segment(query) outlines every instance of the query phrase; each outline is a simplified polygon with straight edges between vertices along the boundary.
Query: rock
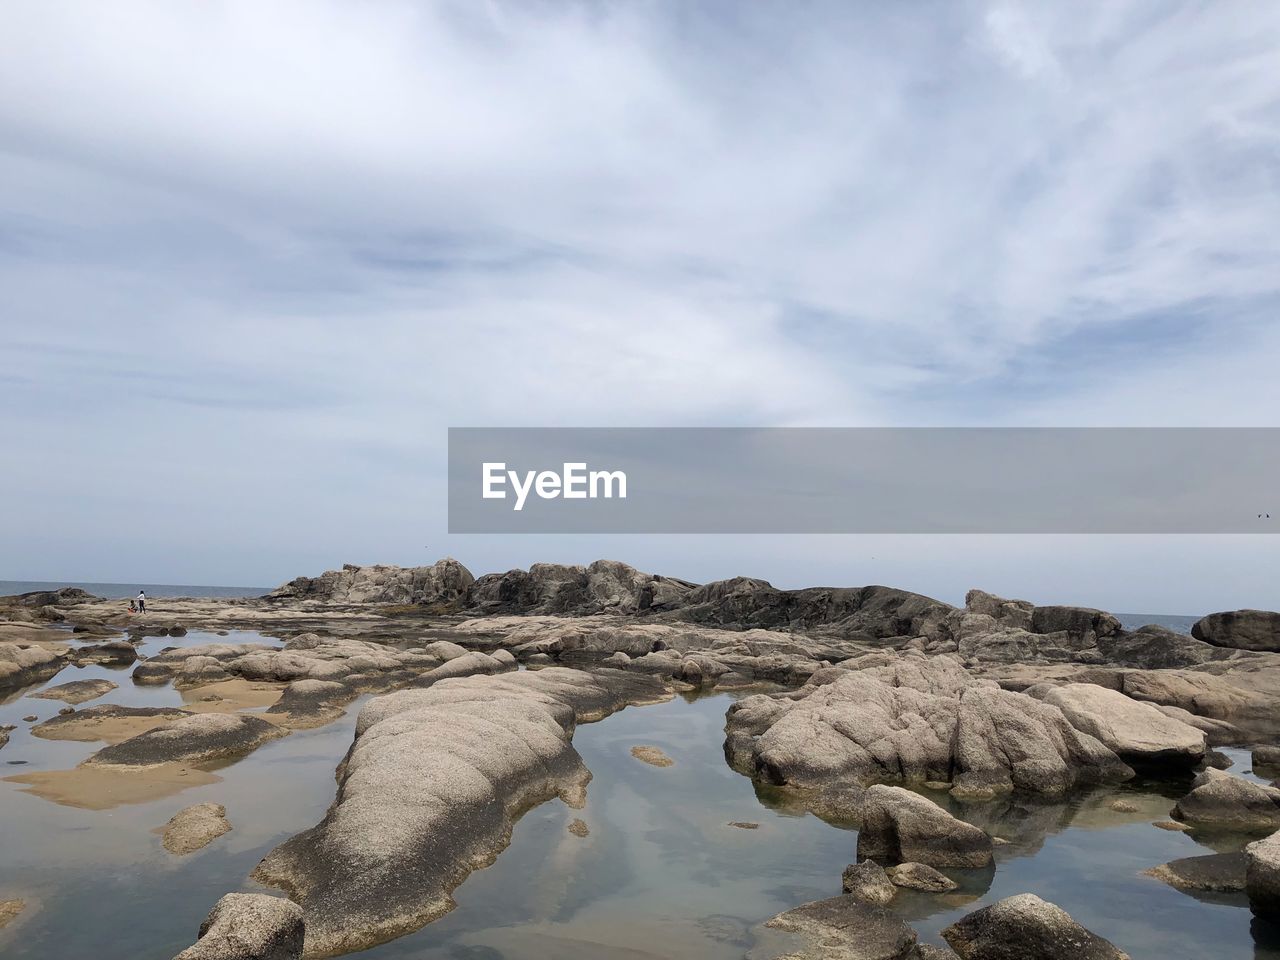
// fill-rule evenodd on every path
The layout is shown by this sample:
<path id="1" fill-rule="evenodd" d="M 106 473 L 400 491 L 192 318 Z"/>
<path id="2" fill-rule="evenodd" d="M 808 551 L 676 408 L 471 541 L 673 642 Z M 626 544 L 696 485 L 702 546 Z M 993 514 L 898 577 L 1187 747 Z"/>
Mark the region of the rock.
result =
<path id="1" fill-rule="evenodd" d="M 62 656 L 55 652 L 42 646 L 13 643 L 0 643 L 0 690 L 17 688 L 46 680 L 53 676 L 61 669 L 63 662 Z"/>
<path id="2" fill-rule="evenodd" d="M 726 755 L 734 769 L 767 783 L 804 788 L 810 795 L 857 794 L 865 784 L 883 781 L 920 782 L 949 781 L 955 795 L 990 796 L 1015 790 L 1055 795 L 1079 785 L 1128 779 L 1133 771 L 1100 742 L 1072 726 L 1059 708 L 971 677 L 954 657 L 872 654 L 814 674 L 813 681 L 792 695 L 747 697 L 730 706 L 727 716 Z"/>
<path id="3" fill-rule="evenodd" d="M 445 662 L 467 655 L 469 651 L 464 647 L 454 642 L 440 640 L 427 644 L 423 649 L 424 653 L 430 656 L 436 657 Z"/>
<path id="4" fill-rule="evenodd" d="M 53 590 L 33 591 L 1 599 L 14 601 L 17 605 L 27 607 L 68 606 L 101 599 L 79 588 L 69 587 L 64 587 Z"/>
<path id="5" fill-rule="evenodd" d="M 1222 892 L 1237 892 L 1245 889 L 1246 869 L 1246 855 L 1242 852 L 1213 854 L 1178 859 L 1146 871 L 1146 875 L 1160 880 L 1178 889 L 1186 891 Z"/>
<path id="6" fill-rule="evenodd" d="M 3 748 L 8 743 L 10 736 L 10 732 L 15 728 L 12 726 L 0 726 L 0 748 Z"/>
<path id="7" fill-rule="evenodd" d="M 1209 767 L 1193 780 L 1190 792 L 1179 801 L 1170 814 L 1176 819 L 1193 825 L 1243 829 L 1280 828 L 1280 789 L 1255 783 Z"/>
<path id="8" fill-rule="evenodd" d="M 60 684 L 29 695 L 34 698 L 59 700 L 74 705 L 98 698 L 117 688 L 117 684 L 107 679 L 78 680 Z"/>
<path id="9" fill-rule="evenodd" d="M 76 711 L 72 714 L 55 716 L 31 728 L 31 734 L 45 739 L 90 741 L 115 739 L 106 733 L 114 727 L 122 727 L 134 720 L 158 718 L 158 723 L 190 716 L 190 712 L 174 707 L 127 707 L 114 704 L 100 704 Z"/>
<path id="10" fill-rule="evenodd" d="M 1185 824 L 1169 820 L 1164 821 L 1155 821 L 1152 825 L 1160 829 L 1172 832 L 1185 832 L 1191 829 Z"/>
<path id="11" fill-rule="evenodd" d="M 473 576 L 462 564 L 450 557 L 429 566 L 407 568 L 385 565 L 361 566 L 347 564 L 340 570 L 326 572 L 315 578 L 300 577 L 272 591 L 267 597 L 272 600 L 316 600 L 329 603 L 363 604 L 370 603 L 437 605 L 447 607 L 460 607 L 474 581 Z"/>
<path id="12" fill-rule="evenodd" d="M 1205 673 L 1182 670 L 1137 670 L 1121 672 L 1118 677 L 1121 692 L 1136 700 L 1177 707 L 1201 717 L 1230 721 L 1246 718 L 1255 710 L 1269 709 L 1256 695 L 1236 687 L 1220 677 Z"/>
<path id="13" fill-rule="evenodd" d="M 1254 767 L 1266 767 L 1275 768 L 1280 767 L 1280 746 L 1271 746 L 1257 746 L 1252 750 L 1251 759 Z"/>
<path id="14" fill-rule="evenodd" d="M 863 903 L 886 904 L 896 896 L 897 891 L 882 866 L 870 859 L 846 867 L 842 875 L 842 888 L 844 893 Z"/>
<path id="15" fill-rule="evenodd" d="M 289 725 L 296 727 L 317 726 L 335 719 L 344 713 L 347 705 L 356 697 L 356 692 L 341 682 L 306 679 L 294 681 L 286 686 L 277 702 L 269 707 L 265 713 L 273 715 L 282 714 L 287 715 Z"/>
<path id="16" fill-rule="evenodd" d="M 980 829 L 957 819 L 928 799 L 899 787 L 875 784 L 865 792 L 862 807 L 862 821 L 857 843 L 859 859 L 868 858 L 890 863 L 917 862 L 933 866 L 977 868 L 991 865 L 993 861 L 991 838 Z"/>
<path id="17" fill-rule="evenodd" d="M 671 767 L 675 762 L 663 752 L 660 748 L 652 746 L 636 746 L 631 748 L 631 755 L 637 759 L 654 766 L 661 767 Z"/>
<path id="18" fill-rule="evenodd" d="M 739 829 L 752 830 L 759 829 L 760 825 L 758 822 L 740 821 L 731 821 L 728 825 Z"/>
<path id="19" fill-rule="evenodd" d="M 1127 801 L 1118 799 L 1109 806 L 1114 811 L 1124 813 L 1133 813 L 1138 812 L 1139 807 Z"/>
<path id="20" fill-rule="evenodd" d="M 359 714 L 354 742 L 338 771 L 338 795 L 321 823 L 273 849 L 253 872 L 257 881 L 283 889 L 305 909 L 309 957 L 356 951 L 414 930 L 452 908 L 450 893 L 473 869 L 490 862 L 509 841 L 512 821 L 531 806 L 557 795 L 578 806 L 590 775 L 570 741 L 576 723 L 599 719 L 627 705 L 668 699 L 670 692 L 651 676 L 604 670 L 590 673 L 552 666 L 543 670 L 448 679 L 424 689 L 403 690 L 369 700 Z"/>
<path id="21" fill-rule="evenodd" d="M 234 676 L 226 670 L 222 661 L 210 656 L 192 656 L 184 660 L 173 682 L 176 688 L 187 689 L 225 681 Z"/>
<path id="22" fill-rule="evenodd" d="M 1135 631 L 1123 631 L 1097 640 L 1096 649 L 1106 663 L 1145 669 L 1160 669 L 1189 667 L 1232 656 L 1229 652 L 1159 625 L 1146 625 Z"/>
<path id="23" fill-rule="evenodd" d="M 942 931 L 942 936 L 962 960 L 1130 960 L 1129 956 L 1077 923 L 1062 909 L 1028 893 L 1007 898 L 969 914 Z"/>
<path id="24" fill-rule="evenodd" d="M 618 561 L 599 560 L 585 567 L 545 563 L 534 564 L 527 570 L 516 570 L 479 577 L 469 590 L 468 603 L 486 613 L 521 613 L 590 615 L 606 611 L 630 615 L 668 610 L 682 605 L 694 585 L 686 581 L 645 573 Z"/>
<path id="25" fill-rule="evenodd" d="M 1197 639 L 1216 646 L 1243 650 L 1275 652 L 1280 651 L 1280 612 L 1245 609 L 1211 614 L 1198 621 L 1192 628 L 1192 635 Z"/>
<path id="26" fill-rule="evenodd" d="M 1252 912 L 1257 916 L 1274 921 L 1280 919 L 1280 831 L 1266 838 L 1249 844 L 1245 847 L 1246 879 L 1245 887 Z"/>
<path id="27" fill-rule="evenodd" d="M 1206 737 L 1200 730 L 1167 716 L 1151 705 L 1134 700 L 1121 693 L 1092 684 L 1071 683 L 1048 689 L 1042 701 L 1058 707 L 1073 726 L 1097 739 L 1131 766 L 1188 768 L 1200 762 L 1206 753 Z"/>
<path id="28" fill-rule="evenodd" d="M 34 723 L 39 719 L 37 715 L 31 714 L 23 717 L 24 722 Z"/>
<path id="29" fill-rule="evenodd" d="M 590 831 L 588 826 L 584 821 L 579 818 L 575 818 L 568 826 L 568 831 L 575 836 L 581 838 L 588 836 Z"/>
<path id="30" fill-rule="evenodd" d="M 173 816 L 162 830 L 164 848 L 175 855 L 184 856 L 202 848 L 215 839 L 231 830 L 231 824 L 227 821 L 225 808 L 220 804 L 206 802 L 187 807 Z"/>
<path id="31" fill-rule="evenodd" d="M 27 904 L 21 899 L 9 899 L 7 900 L 0 900 L 0 931 L 5 928 L 25 910 Z"/>
<path id="32" fill-rule="evenodd" d="M 98 751 L 86 760 L 85 764 L 145 766 L 173 762 L 202 763 L 248 753 L 264 743 L 285 735 L 287 731 L 261 718 L 249 715 L 205 713 L 180 718 Z"/>
<path id="33" fill-rule="evenodd" d="M 282 898 L 257 894 L 231 893 L 221 898 L 201 926 L 197 942 L 179 954 L 173 960 L 301 960 L 305 930 L 302 909 L 295 904 Z"/>
<path id="34" fill-rule="evenodd" d="M 887 871 L 888 878 L 894 886 L 928 892 L 952 892 L 960 887 L 957 883 L 927 864 L 909 862 L 890 867 Z"/>
<path id="35" fill-rule="evenodd" d="M 851 896 L 841 896 L 806 904 L 776 916 L 767 922 L 768 927 L 800 935 L 806 943 L 808 949 L 803 953 L 788 955 L 796 960 L 910 960 L 916 945 L 916 934 L 899 918 L 882 906 L 860 902 Z"/>
<path id="36" fill-rule="evenodd" d="M 125 640 L 113 640 L 97 645 L 86 645 L 73 648 L 70 653 L 71 659 L 80 664 L 88 663 L 114 665 L 127 665 L 138 661 L 137 647 Z"/>
<path id="37" fill-rule="evenodd" d="M 58 714 L 64 716 L 72 714 L 76 712 L 74 707 L 67 706 L 59 709 Z"/>

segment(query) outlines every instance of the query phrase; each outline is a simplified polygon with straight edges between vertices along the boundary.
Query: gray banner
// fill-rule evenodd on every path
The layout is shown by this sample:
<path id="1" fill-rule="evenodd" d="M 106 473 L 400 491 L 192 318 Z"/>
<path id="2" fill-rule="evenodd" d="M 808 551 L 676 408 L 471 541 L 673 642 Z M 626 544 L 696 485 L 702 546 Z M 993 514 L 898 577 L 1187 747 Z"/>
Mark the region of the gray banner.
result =
<path id="1" fill-rule="evenodd" d="M 453 533 L 1272 533 L 1280 531 L 1280 428 L 451 428 L 449 432 L 449 531 Z"/>

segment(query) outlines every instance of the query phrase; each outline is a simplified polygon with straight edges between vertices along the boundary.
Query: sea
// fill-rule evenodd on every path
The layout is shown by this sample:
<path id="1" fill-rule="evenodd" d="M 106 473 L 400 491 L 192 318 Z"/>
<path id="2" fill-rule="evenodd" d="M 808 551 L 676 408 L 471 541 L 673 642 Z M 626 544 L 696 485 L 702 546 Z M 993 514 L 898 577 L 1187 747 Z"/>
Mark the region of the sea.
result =
<path id="1" fill-rule="evenodd" d="M 55 590 L 66 587 L 77 587 L 99 597 L 110 599 L 123 599 L 133 597 L 141 590 L 151 597 L 212 597 L 225 598 L 262 596 L 270 591 L 272 587 L 158 584 L 148 583 L 112 583 L 81 581 L 30 581 L 0 580 L 0 596 L 8 596 L 37 591 Z"/>

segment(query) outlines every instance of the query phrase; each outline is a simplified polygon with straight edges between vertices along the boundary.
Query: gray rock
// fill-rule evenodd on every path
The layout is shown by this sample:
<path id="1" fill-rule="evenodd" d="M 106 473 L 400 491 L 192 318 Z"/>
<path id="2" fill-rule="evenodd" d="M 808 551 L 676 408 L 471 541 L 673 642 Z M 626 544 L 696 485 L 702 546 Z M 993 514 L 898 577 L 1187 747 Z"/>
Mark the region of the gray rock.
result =
<path id="1" fill-rule="evenodd" d="M 868 858 L 887 863 L 917 862 L 933 866 L 974 868 L 989 866 L 993 861 L 993 845 L 990 837 L 980 829 L 957 819 L 930 800 L 900 787 L 875 785 L 866 790 L 862 805 L 862 821 L 857 843 L 859 859 Z"/>
<path id="2" fill-rule="evenodd" d="M 887 874 L 890 881 L 894 886 L 928 892 L 950 892 L 959 888 L 958 884 L 931 866 L 922 863 L 908 862 L 889 868 Z"/>
<path id="3" fill-rule="evenodd" d="M 1217 646 L 1243 650 L 1276 652 L 1280 650 L 1280 612 L 1245 609 L 1211 614 L 1198 621 L 1192 628 L 1192 637 Z"/>
<path id="4" fill-rule="evenodd" d="M 942 931 L 943 937 L 962 960 L 1130 960 L 1129 956 L 1076 922 L 1062 909 L 1029 893 L 1007 898 L 968 915 Z"/>
<path id="5" fill-rule="evenodd" d="M 1212 854 L 1178 859 L 1147 871 L 1145 873 L 1183 891 L 1224 892 L 1237 892 L 1246 889 L 1246 855 L 1242 852 Z"/>
<path id="6" fill-rule="evenodd" d="M 956 795 L 989 796 L 1016 790 L 1058 795 L 1079 785 L 1128 779 L 1133 771 L 1096 739 L 1075 729 L 1058 708 L 969 675 L 958 661 L 948 656 L 872 654 L 814 674 L 812 682 L 790 696 L 749 696 L 730 706 L 727 717 L 726 755 L 735 769 L 764 782 L 803 788 L 812 796 L 841 792 L 859 793 L 861 786 L 878 781 L 951 781 Z"/>
<path id="7" fill-rule="evenodd" d="M 199 938 L 195 944 L 177 955 L 173 960 L 301 960 L 305 928 L 302 910 L 295 904 L 282 898 L 257 894 L 231 893 L 219 900 L 200 928 Z"/>
<path id="8" fill-rule="evenodd" d="M 87 760 L 86 764 L 146 766 L 171 762 L 202 763 L 248 753 L 264 743 L 284 735 L 288 732 L 262 718 L 241 714 L 205 713 L 183 717 L 98 751 Z"/>
<path id="9" fill-rule="evenodd" d="M 257 881 L 286 890 L 306 910 L 308 956 L 356 951 L 418 928 L 452 908 L 451 890 L 473 869 L 491 861 L 509 841 L 512 820 L 535 804 L 558 795 L 580 805 L 589 774 L 569 739 L 576 723 L 599 719 L 629 704 L 667 699 L 669 691 L 650 676 L 607 670 L 592 673 L 553 667 L 535 671 L 445 679 L 425 689 L 399 691 L 369 701 L 359 713 L 355 742 L 338 770 L 339 794 L 321 823 L 272 850 L 253 873 Z"/>
<path id="10" fill-rule="evenodd" d="M 1246 867 L 1246 889 L 1251 909 L 1255 915 L 1274 921 L 1280 920 L 1280 831 L 1266 838 L 1249 844 L 1245 849 Z"/>
<path id="11" fill-rule="evenodd" d="M 806 943 L 805 952 L 788 955 L 795 960 L 910 960 L 914 955 L 917 938 L 915 932 L 891 912 L 882 906 L 860 902 L 851 896 L 841 896 L 806 904 L 776 916 L 767 922 L 768 927 L 799 935 Z"/>
<path id="12" fill-rule="evenodd" d="M 59 700 L 74 705 L 96 699 L 117 688 L 117 683 L 104 679 L 73 681 L 53 686 L 29 695 L 34 698 Z"/>
<path id="13" fill-rule="evenodd" d="M 64 654 L 59 654 L 42 646 L 13 643 L 0 643 L 0 690 L 17 688 L 46 680 L 55 675 L 62 667 Z"/>
<path id="14" fill-rule="evenodd" d="M 76 647 L 71 650 L 70 658 L 77 663 L 86 663 L 116 665 L 122 666 L 134 663 L 138 658 L 137 648 L 126 640 L 112 640 L 101 644 Z"/>
<path id="15" fill-rule="evenodd" d="M 1280 789 L 1255 783 L 1209 767 L 1193 780 L 1190 791 L 1174 807 L 1171 814 L 1177 820 L 1194 825 L 1241 829 L 1280 828 Z"/>
<path id="16" fill-rule="evenodd" d="M 356 696 L 356 692 L 341 682 L 307 679 L 294 681 L 286 686 L 277 702 L 267 709 L 267 714 L 286 714 L 290 726 L 316 726 L 330 721 L 343 714 L 346 707 Z"/>
<path id="17" fill-rule="evenodd" d="M 220 804 L 205 802 L 185 808 L 173 816 L 162 830 L 162 842 L 165 849 L 176 855 L 183 856 L 200 849 L 233 828 L 226 818 L 225 808 Z"/>
<path id="18" fill-rule="evenodd" d="M 458 561 L 446 558 L 430 566 L 407 568 L 385 565 L 362 566 L 347 564 L 340 570 L 326 572 L 315 578 L 301 577 L 279 587 L 267 596 L 273 600 L 314 600 L 331 603 L 362 604 L 370 603 L 460 606 L 474 581 L 470 572 Z"/>
<path id="19" fill-rule="evenodd" d="M 847 866 L 842 875 L 842 888 L 844 893 L 862 902 L 876 904 L 885 904 L 893 899 L 897 891 L 882 866 L 871 860 L 864 860 L 859 863 Z"/>
<path id="20" fill-rule="evenodd" d="M 1251 753 L 1252 764 L 1256 767 L 1264 767 L 1275 768 L 1280 767 L 1280 746 L 1263 745 L 1255 747 Z"/>
<path id="21" fill-rule="evenodd" d="M 1203 760 L 1207 749 L 1205 734 L 1198 729 L 1167 716 L 1152 705 L 1131 699 L 1123 694 L 1094 684 L 1071 683 L 1048 689 L 1043 698 L 1044 702 L 1057 706 L 1073 726 L 1097 739 L 1129 765 L 1190 768 Z"/>

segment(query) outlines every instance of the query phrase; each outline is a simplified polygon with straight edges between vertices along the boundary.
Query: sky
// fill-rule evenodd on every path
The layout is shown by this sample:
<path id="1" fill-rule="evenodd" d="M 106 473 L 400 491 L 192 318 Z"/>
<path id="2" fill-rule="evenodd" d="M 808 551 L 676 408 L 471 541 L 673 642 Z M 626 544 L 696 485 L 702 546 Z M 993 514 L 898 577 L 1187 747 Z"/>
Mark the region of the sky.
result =
<path id="1" fill-rule="evenodd" d="M 743 574 L 785 585 L 889 583 L 958 602 L 967 588 L 1144 613 L 1280 606 L 1280 537 L 449 537 L 444 519 L 447 426 L 1095 426 L 1280 426 L 1280 5 L 1158 2 L 913 3 L 445 2 L 9 0 L 0 9 L 0 420 L 10 450 L 0 468 L 0 578 L 268 585 L 349 562 L 425 563 L 452 554 L 478 574 L 545 560 L 585 563 L 602 556 L 698 581 Z"/>

